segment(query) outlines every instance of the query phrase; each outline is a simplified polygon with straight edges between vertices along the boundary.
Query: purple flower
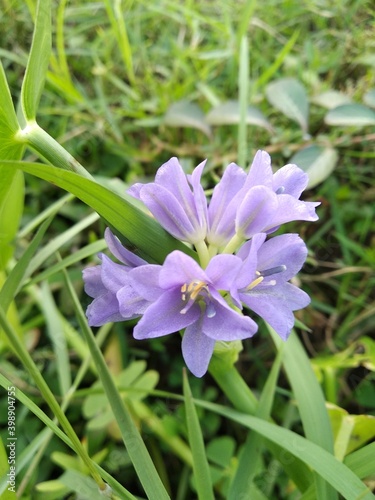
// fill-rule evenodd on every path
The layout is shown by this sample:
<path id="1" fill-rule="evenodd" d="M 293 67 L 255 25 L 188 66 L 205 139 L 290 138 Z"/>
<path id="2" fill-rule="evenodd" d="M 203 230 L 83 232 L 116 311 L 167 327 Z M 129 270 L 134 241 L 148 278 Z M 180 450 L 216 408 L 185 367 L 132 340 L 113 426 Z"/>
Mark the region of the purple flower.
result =
<path id="1" fill-rule="evenodd" d="M 89 326 L 100 326 L 109 322 L 121 321 L 125 319 L 120 312 L 119 303 L 117 297 L 117 293 L 128 288 L 128 274 L 130 269 L 146 264 L 145 261 L 122 246 L 118 239 L 112 233 L 108 227 L 105 232 L 105 240 L 111 252 L 122 264 L 117 264 L 103 254 L 98 254 L 101 261 L 101 265 L 87 268 L 83 270 L 83 275 L 85 291 L 88 295 L 94 298 L 93 302 L 88 306 L 86 313 L 88 320 Z M 144 308 L 139 308 L 140 312 L 132 317 L 142 314 Z"/>
<path id="2" fill-rule="evenodd" d="M 134 338 L 139 339 L 146 339 L 163 336 L 186 328 L 182 341 L 182 353 L 187 366 L 195 376 L 200 377 L 206 372 L 216 341 L 231 341 L 251 337 L 258 329 L 254 321 L 231 308 L 221 294 L 229 291 L 239 270 L 243 263 L 239 257 L 232 255 L 220 255 L 213 257 L 204 271 L 193 259 L 181 252 L 175 251 L 166 257 L 163 266 L 141 266 L 129 272 L 135 294 L 151 302 L 134 330 Z"/>
<path id="3" fill-rule="evenodd" d="M 207 227 L 207 201 L 200 180 L 205 161 L 196 167 L 191 175 L 185 174 L 177 158 L 172 158 L 160 167 L 156 173 L 155 182 L 144 184 L 135 184 L 127 192 L 143 202 L 162 226 L 171 234 L 178 239 L 196 244 L 205 239 Z"/>
<path id="4" fill-rule="evenodd" d="M 266 234 L 257 234 L 241 248 L 237 255 L 243 259 L 243 264 L 231 290 L 231 294 L 238 307 L 242 303 L 263 318 L 276 332 L 283 340 L 287 339 L 294 324 L 294 316 L 292 311 L 306 307 L 310 302 L 309 296 L 299 288 L 288 282 L 301 268 L 307 256 L 307 249 L 300 237 L 296 234 L 287 234 L 275 237 L 265 242 Z"/>
<path id="5" fill-rule="evenodd" d="M 303 220 L 312 221 L 318 218 L 315 212 L 315 207 L 320 203 L 304 202 L 298 199 L 308 183 L 308 175 L 295 165 L 286 165 L 273 174 L 270 157 L 265 151 L 258 151 L 255 156 L 248 175 L 245 174 L 244 170 L 232 162 L 226 169 L 221 180 L 215 188 L 208 209 L 208 225 L 207 242 L 217 248 L 224 247 L 232 240 L 235 244 L 224 250 L 230 253 L 238 247 L 242 241 L 251 238 L 254 234 L 262 232 L 270 233 L 278 228 L 281 224 L 295 220 Z"/>

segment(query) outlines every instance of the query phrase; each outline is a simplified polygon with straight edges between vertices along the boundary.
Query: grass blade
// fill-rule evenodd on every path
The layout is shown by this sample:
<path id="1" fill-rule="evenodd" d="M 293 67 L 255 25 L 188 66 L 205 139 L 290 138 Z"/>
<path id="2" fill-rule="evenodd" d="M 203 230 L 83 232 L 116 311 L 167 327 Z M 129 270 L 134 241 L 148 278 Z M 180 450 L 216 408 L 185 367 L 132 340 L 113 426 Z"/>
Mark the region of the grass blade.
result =
<path id="1" fill-rule="evenodd" d="M 51 48 L 51 4 L 50 0 L 39 0 L 37 5 L 35 25 L 32 44 L 21 91 L 21 100 L 24 116 L 27 121 L 35 121 L 37 110 L 43 87 L 49 63 Z"/>
<path id="2" fill-rule="evenodd" d="M 278 335 L 268 326 L 269 330 L 278 349 L 283 348 L 284 352 L 284 367 L 297 402 L 306 438 L 333 454 L 333 435 L 323 394 L 320 386 L 313 371 L 308 358 L 298 338 L 293 331 L 285 345 Z M 318 499 L 332 500 L 337 498 L 337 493 L 323 480 L 321 476 L 316 475 L 316 484 Z"/>
<path id="3" fill-rule="evenodd" d="M 212 484 L 209 467 L 206 455 L 202 433 L 189 384 L 186 370 L 184 370 L 183 379 L 183 388 L 185 400 L 186 419 L 190 446 L 192 451 L 193 461 L 193 471 L 199 500 L 214 500 Z"/>
<path id="4" fill-rule="evenodd" d="M 22 162 L 0 162 L 0 166 L 4 164 L 17 168 L 55 184 L 75 195 L 85 203 L 90 206 L 112 226 L 133 251 L 138 251 L 148 261 L 162 263 L 167 255 L 177 248 L 195 258 L 196 254 L 188 247 L 171 236 L 165 231 L 150 217 L 137 208 L 129 201 L 101 185 L 77 174 L 54 167 L 36 163 Z"/>
<path id="5" fill-rule="evenodd" d="M 147 495 L 150 500 L 169 500 L 169 497 L 162 483 L 140 434 L 133 420 L 129 411 L 126 407 L 116 386 L 102 353 L 97 344 L 91 329 L 88 325 L 80 303 L 73 287 L 65 270 L 64 275 L 66 285 L 74 306 L 78 319 L 92 356 L 98 370 L 99 376 L 116 420 L 118 424 L 121 435 L 139 479 Z"/>
<path id="6" fill-rule="evenodd" d="M 239 498 L 251 498 L 251 492 L 253 487 L 252 483 L 256 473 L 261 453 L 261 449 L 263 445 L 263 438 L 258 434 L 254 434 L 254 432 L 250 432 L 245 443 L 239 462 L 237 470 L 234 478 L 229 489 L 228 500 L 235 500 Z M 258 407 L 255 416 L 263 419 L 268 420 L 270 416 L 274 399 L 275 391 L 278 378 L 281 366 L 283 353 L 282 349 L 280 349 L 266 382 L 259 400 Z"/>
<path id="7" fill-rule="evenodd" d="M 253 430 L 269 440 L 277 444 L 289 453 L 303 461 L 330 484 L 334 493 L 334 499 L 338 492 L 347 500 L 359 499 L 364 500 L 375 500 L 375 496 L 370 491 L 368 487 L 346 466 L 323 448 L 294 432 L 258 418 L 247 415 L 225 407 L 220 405 L 200 400 L 194 400 L 195 404 L 219 414 Z M 316 498 L 323 498 L 317 494 Z"/>

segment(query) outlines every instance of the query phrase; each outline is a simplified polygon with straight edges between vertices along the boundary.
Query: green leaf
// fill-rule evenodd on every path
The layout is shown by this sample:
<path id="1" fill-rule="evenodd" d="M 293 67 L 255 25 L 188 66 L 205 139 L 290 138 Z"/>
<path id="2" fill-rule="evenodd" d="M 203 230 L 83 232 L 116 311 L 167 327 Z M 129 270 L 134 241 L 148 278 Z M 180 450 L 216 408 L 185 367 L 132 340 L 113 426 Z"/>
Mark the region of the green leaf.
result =
<path id="1" fill-rule="evenodd" d="M 266 96 L 269 102 L 286 116 L 295 121 L 301 126 L 303 132 L 307 133 L 308 129 L 309 109 L 309 105 L 305 88 L 302 85 L 299 81 L 292 78 L 283 78 L 266 85 Z"/>
<path id="2" fill-rule="evenodd" d="M 71 378 L 70 363 L 66 340 L 62 323 L 57 307 L 52 294 L 46 282 L 44 282 L 38 295 L 38 301 L 46 322 L 47 332 L 51 342 L 55 356 L 56 367 L 60 390 L 60 395 L 63 396 L 69 391 L 71 384 Z"/>
<path id="3" fill-rule="evenodd" d="M 359 499 L 364 500 L 374 500 L 375 496 L 370 491 L 368 487 L 346 466 L 323 448 L 316 444 L 292 431 L 255 417 L 250 416 L 232 409 L 219 405 L 201 400 L 194 400 L 195 404 L 214 412 L 253 430 L 283 448 L 289 456 L 290 454 L 304 462 L 313 469 L 332 486 L 332 493 L 331 499 L 336 498 L 336 490 L 347 500 Z M 315 498 L 324 498 L 318 494 Z M 290 462 L 290 457 L 284 457 Z"/>
<path id="4" fill-rule="evenodd" d="M 369 476 L 375 477 L 375 441 L 366 446 L 352 453 L 345 458 L 344 462 L 358 477 L 362 478 L 371 477 Z"/>
<path id="5" fill-rule="evenodd" d="M 351 98 L 347 95 L 341 92 L 334 90 L 330 90 L 314 96 L 312 99 L 312 102 L 320 106 L 324 107 L 328 109 L 332 109 L 336 107 L 344 104 L 348 104 L 352 102 Z"/>
<path id="6" fill-rule="evenodd" d="M 121 197 L 106 188 L 91 180 L 74 173 L 46 165 L 26 162 L 0 162 L 0 168 L 3 164 L 17 168 L 50 182 L 74 194 L 85 203 L 90 206 L 112 226 L 131 250 L 137 252 L 148 261 L 162 263 L 168 254 L 177 249 L 186 253 L 196 259 L 196 254 L 188 247 L 175 239 L 160 227 L 158 223 L 133 205 L 130 196 Z"/>
<path id="7" fill-rule="evenodd" d="M 186 418 L 189 442 L 193 457 L 193 472 L 199 500 L 214 500 L 213 490 L 209 467 L 206 455 L 202 432 L 199 422 L 198 416 L 195 408 L 186 372 L 184 369 L 183 378 L 183 388 L 185 403 Z"/>
<path id="8" fill-rule="evenodd" d="M 185 127 L 194 128 L 199 130 L 209 137 L 212 136 L 211 128 L 206 122 L 204 113 L 197 104 L 185 100 L 181 100 L 172 104 L 168 109 L 164 117 L 163 121 L 165 125 L 173 127 Z"/>
<path id="9" fill-rule="evenodd" d="M 37 5 L 35 25 L 30 53 L 21 90 L 21 103 L 24 116 L 27 121 L 35 121 L 37 110 L 44 84 L 49 62 L 51 50 L 51 0 L 39 0 Z"/>
<path id="10" fill-rule="evenodd" d="M 32 257 L 36 251 L 46 231 L 52 220 L 52 218 L 43 223 L 39 230 L 32 241 L 27 248 L 24 253 L 10 273 L 4 285 L 0 291 L 0 303 L 1 307 L 5 313 L 13 299 L 22 285 L 24 280 L 28 275 L 29 264 Z"/>
<path id="11" fill-rule="evenodd" d="M 235 500 L 239 498 L 250 498 L 252 485 L 253 480 L 256 474 L 258 465 L 261 458 L 261 454 L 263 445 L 263 438 L 258 434 L 250 432 L 243 448 L 236 473 L 230 487 L 228 498 L 230 500 Z M 274 399 L 275 392 L 284 350 L 280 349 L 265 384 L 261 394 L 255 416 L 267 420 L 270 418 Z"/>
<path id="12" fill-rule="evenodd" d="M 5 269 L 7 263 L 13 254 L 14 248 L 13 241 L 16 235 L 18 229 L 24 206 L 24 177 L 23 172 L 8 168 L 0 167 L 0 177 L 1 181 L 0 186 L 0 271 Z"/>
<path id="13" fill-rule="evenodd" d="M 360 126 L 375 125 L 375 112 L 366 106 L 361 104 L 344 104 L 333 109 L 328 112 L 323 120 L 329 125 L 348 126 Z"/>
<path id="14" fill-rule="evenodd" d="M 328 147 L 324 148 L 316 145 L 312 145 L 302 149 L 290 158 L 289 163 L 294 163 L 308 174 L 309 180 L 307 188 L 309 189 L 314 187 L 321 183 L 328 178 L 335 168 L 338 160 L 338 154 L 335 149 Z"/>
<path id="15" fill-rule="evenodd" d="M 211 125 L 238 125 L 240 121 L 240 110 L 238 101 L 230 100 L 212 108 L 206 116 L 206 122 Z M 253 106 L 248 106 L 247 108 L 245 121 L 247 125 L 252 125 L 264 128 L 271 132 L 273 131 L 272 126 L 261 111 L 257 108 Z"/>
<path id="16" fill-rule="evenodd" d="M 146 493 L 147 497 L 151 500 L 169 500 L 169 497 L 152 461 L 147 449 L 127 407 L 126 407 L 118 390 L 94 335 L 88 324 L 79 300 L 66 272 L 64 272 L 64 277 L 68 292 L 72 300 L 76 315 L 98 371 L 103 388 L 119 428 L 122 438 L 140 481 Z"/>
<path id="17" fill-rule="evenodd" d="M 313 371 L 309 360 L 295 332 L 292 332 L 288 340 L 285 344 L 268 324 L 268 328 L 275 343 L 278 349 L 283 348 L 284 354 L 283 364 L 294 395 L 296 399 L 304 430 L 307 439 L 333 454 L 333 436 L 329 418 L 325 403 L 324 396 Z M 323 499 L 331 500 L 337 497 L 335 493 L 329 485 L 322 480 L 323 475 L 315 477 L 318 498 Z"/>

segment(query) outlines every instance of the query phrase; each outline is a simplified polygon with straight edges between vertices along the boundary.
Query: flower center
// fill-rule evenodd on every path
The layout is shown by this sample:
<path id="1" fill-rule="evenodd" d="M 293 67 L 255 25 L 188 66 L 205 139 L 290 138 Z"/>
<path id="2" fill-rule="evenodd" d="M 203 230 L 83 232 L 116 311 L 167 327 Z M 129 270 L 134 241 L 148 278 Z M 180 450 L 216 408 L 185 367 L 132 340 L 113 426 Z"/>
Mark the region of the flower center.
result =
<path id="1" fill-rule="evenodd" d="M 186 283 L 181 286 L 181 297 L 185 304 L 184 308 L 179 312 L 184 315 L 191 307 L 197 299 L 202 298 L 207 307 L 209 300 L 210 294 L 207 283 L 203 281 L 198 280 L 194 280 L 188 284 Z"/>
<path id="2" fill-rule="evenodd" d="M 280 265 L 260 272 L 256 271 L 257 278 L 250 283 L 246 288 L 246 291 L 250 291 L 258 285 L 263 281 L 265 277 L 271 276 L 285 271 L 288 268 L 284 265 Z M 276 285 L 276 280 L 271 280 L 266 283 L 268 286 L 272 286 Z"/>

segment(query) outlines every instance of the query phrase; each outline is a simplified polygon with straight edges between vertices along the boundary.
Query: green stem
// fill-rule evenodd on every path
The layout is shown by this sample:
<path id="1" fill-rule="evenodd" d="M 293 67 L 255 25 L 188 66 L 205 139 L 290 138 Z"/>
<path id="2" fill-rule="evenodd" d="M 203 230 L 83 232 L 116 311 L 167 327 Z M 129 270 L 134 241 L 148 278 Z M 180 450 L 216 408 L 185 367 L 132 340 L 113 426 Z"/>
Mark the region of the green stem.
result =
<path id="1" fill-rule="evenodd" d="M 224 362 L 218 357 L 213 357 L 208 370 L 225 394 L 237 410 L 253 415 L 256 413 L 258 405 L 258 401 L 235 367 Z"/>
<path id="2" fill-rule="evenodd" d="M 241 237 L 237 234 L 235 234 L 225 247 L 221 253 L 231 254 L 235 252 L 242 244 L 244 242 L 244 238 Z"/>
<path id="3" fill-rule="evenodd" d="M 2 308 L 0 306 L 0 324 L 15 352 L 34 380 L 43 397 L 58 420 L 62 428 L 73 444 L 75 451 L 80 457 L 89 470 L 91 475 L 101 491 L 105 491 L 107 486 L 104 482 L 97 470 L 94 464 L 75 432 L 69 421 L 61 409 L 52 392 L 45 381 L 30 355 L 7 320 Z"/>
<path id="4" fill-rule="evenodd" d="M 15 136 L 15 140 L 21 143 L 24 143 L 33 149 L 54 166 L 74 172 L 92 180 L 93 178 L 85 168 L 67 151 L 53 138 L 36 123 L 36 121 L 28 121 L 26 127 L 19 130 Z"/>
<path id="5" fill-rule="evenodd" d="M 202 269 L 206 268 L 210 260 L 210 257 L 206 243 L 204 241 L 200 241 L 194 244 L 194 245 L 198 254 L 199 259 Z"/>

